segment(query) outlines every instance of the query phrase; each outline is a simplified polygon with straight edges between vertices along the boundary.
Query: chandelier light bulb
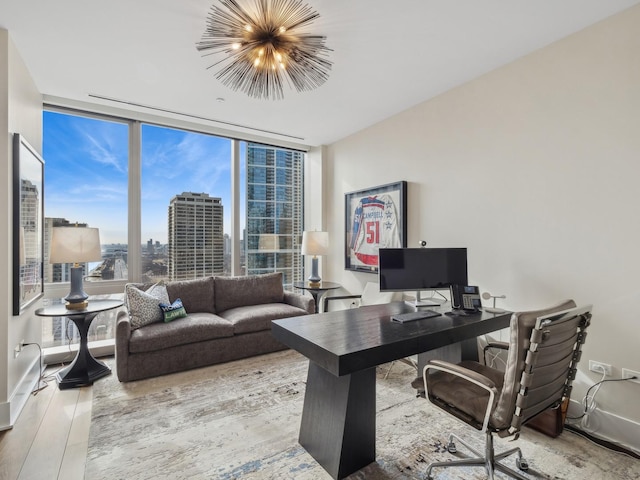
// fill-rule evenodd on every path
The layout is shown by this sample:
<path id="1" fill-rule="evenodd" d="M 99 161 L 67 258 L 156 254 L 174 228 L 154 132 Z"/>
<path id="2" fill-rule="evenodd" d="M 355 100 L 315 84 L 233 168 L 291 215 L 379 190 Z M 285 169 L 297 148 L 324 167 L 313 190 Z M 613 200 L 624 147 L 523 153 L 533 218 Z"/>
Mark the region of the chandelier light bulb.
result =
<path id="1" fill-rule="evenodd" d="M 330 50 L 325 44 L 326 37 L 308 32 L 308 28 L 320 15 L 302 0 L 214 0 L 201 41 L 196 44 L 198 50 L 204 52 L 202 56 L 221 55 L 209 67 L 220 66 L 216 76 L 223 84 L 234 90 L 240 90 L 252 97 L 277 100 L 284 98 L 284 84 L 290 85 L 299 92 L 312 90 L 322 85 L 328 78 L 332 64 L 327 58 Z M 246 74 L 251 67 L 252 74 Z"/>

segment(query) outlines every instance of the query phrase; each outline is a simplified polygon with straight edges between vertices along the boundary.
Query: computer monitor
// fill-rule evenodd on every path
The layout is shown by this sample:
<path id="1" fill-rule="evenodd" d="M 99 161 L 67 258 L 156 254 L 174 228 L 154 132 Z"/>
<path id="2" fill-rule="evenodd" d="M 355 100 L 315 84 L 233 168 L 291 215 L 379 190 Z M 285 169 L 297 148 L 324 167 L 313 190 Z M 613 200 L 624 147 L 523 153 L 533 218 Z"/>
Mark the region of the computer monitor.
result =
<path id="1" fill-rule="evenodd" d="M 419 292 L 446 289 L 455 284 L 462 285 L 468 285 L 467 268 L 467 248 L 380 248 L 379 253 L 379 281 L 380 291 L 416 291 L 416 301 L 411 303 L 417 306 L 428 305 L 438 305 L 437 301 L 422 301 Z"/>

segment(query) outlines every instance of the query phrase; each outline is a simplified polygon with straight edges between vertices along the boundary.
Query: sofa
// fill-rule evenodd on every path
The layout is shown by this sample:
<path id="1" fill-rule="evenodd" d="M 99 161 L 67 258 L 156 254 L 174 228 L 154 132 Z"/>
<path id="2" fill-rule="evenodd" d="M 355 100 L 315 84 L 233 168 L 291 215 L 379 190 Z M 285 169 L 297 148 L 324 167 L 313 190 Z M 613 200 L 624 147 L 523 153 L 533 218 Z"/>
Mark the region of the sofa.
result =
<path id="1" fill-rule="evenodd" d="M 151 284 L 130 283 L 125 286 L 125 309 L 119 312 L 116 320 L 115 349 L 116 370 L 119 381 L 127 382 L 239 359 L 288 348 L 274 339 L 271 333 L 271 320 L 309 314 L 315 312 L 315 303 L 312 297 L 283 290 L 281 273 L 270 274 L 235 277 L 213 276 L 190 280 Z"/>

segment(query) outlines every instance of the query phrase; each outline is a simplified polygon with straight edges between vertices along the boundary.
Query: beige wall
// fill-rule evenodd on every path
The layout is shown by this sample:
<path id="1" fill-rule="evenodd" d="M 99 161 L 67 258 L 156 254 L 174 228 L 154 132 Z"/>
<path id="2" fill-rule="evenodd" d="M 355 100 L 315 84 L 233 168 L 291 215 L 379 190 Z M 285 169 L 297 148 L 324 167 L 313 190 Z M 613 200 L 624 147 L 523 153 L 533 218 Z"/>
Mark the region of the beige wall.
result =
<path id="1" fill-rule="evenodd" d="M 325 258 L 325 279 L 341 282 L 350 292 L 358 292 L 366 281 L 377 281 L 374 275 L 344 271 L 344 193 L 401 180 L 408 180 L 408 246 L 416 247 L 419 239 L 426 239 L 432 247 L 461 246 L 468 247 L 470 283 L 480 285 L 482 291 L 508 295 L 502 305 L 515 310 L 545 306 L 570 296 L 580 304 L 594 303 L 594 318 L 572 399 L 579 399 L 599 375 L 586 371 L 589 358 L 612 364 L 617 377 L 622 367 L 640 371 L 638 306 L 640 299 L 636 278 L 640 265 L 639 179 L 640 166 L 640 7 L 633 8 L 334 144 L 327 149 L 326 186 L 328 230 L 333 233 L 332 255 Z M 618 416 L 635 429 L 635 448 L 640 451 L 637 429 L 640 421 L 639 384 L 605 383 L 596 400 L 607 421 Z M 629 440 L 606 425 L 596 426 L 597 432 L 628 445 Z"/>
<path id="2" fill-rule="evenodd" d="M 42 136 L 42 104 L 41 97 L 29 73 L 6 30 L 0 29 L 0 118 L 0 178 L 4 182 L 0 204 L 4 204 L 4 208 L 0 208 L 0 228 L 6 233 L 0 236 L 0 303 L 5 311 L 0 317 L 0 429 L 5 428 L 13 423 L 29 393 L 31 379 L 28 377 L 38 370 L 36 363 L 39 356 L 37 347 L 27 347 L 15 360 L 14 355 L 14 347 L 23 339 L 27 342 L 41 342 L 41 321 L 33 315 L 34 306 L 18 317 L 12 317 L 12 242 L 9 234 L 12 230 L 12 141 L 13 133 L 21 133 L 34 148 L 41 152 Z"/>

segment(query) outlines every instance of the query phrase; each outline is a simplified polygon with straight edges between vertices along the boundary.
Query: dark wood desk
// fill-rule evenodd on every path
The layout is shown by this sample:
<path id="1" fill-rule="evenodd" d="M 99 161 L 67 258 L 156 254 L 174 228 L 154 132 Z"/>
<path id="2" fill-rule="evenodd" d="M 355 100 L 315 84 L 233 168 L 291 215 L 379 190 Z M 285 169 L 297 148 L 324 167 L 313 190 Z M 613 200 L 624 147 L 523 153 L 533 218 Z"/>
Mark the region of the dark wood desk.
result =
<path id="1" fill-rule="evenodd" d="M 395 303 L 369 306 L 332 312 L 283 319 L 272 322 L 272 332 L 275 338 L 309 358 L 309 366 L 299 439 L 299 443 L 336 479 L 342 478 L 364 467 L 375 460 L 375 424 L 376 420 L 375 397 L 375 366 L 388 362 L 470 339 L 474 343 L 477 336 L 507 327 L 511 313 L 497 314 L 483 313 L 471 316 L 442 316 L 401 324 L 390 321 L 393 314 L 415 311 L 415 308 L 402 302 Z M 438 306 L 426 308 L 438 311 Z"/>

